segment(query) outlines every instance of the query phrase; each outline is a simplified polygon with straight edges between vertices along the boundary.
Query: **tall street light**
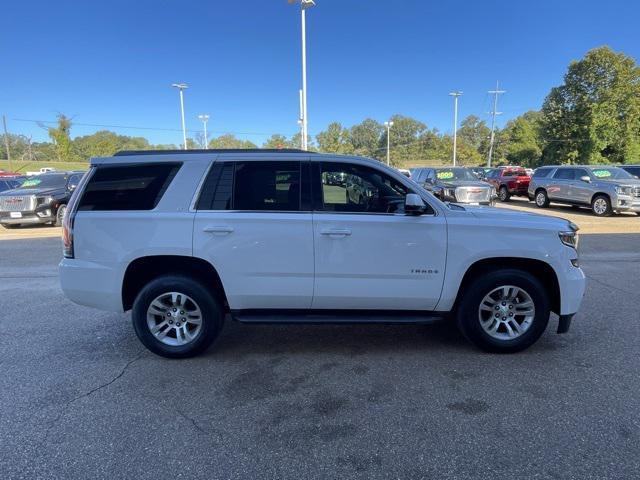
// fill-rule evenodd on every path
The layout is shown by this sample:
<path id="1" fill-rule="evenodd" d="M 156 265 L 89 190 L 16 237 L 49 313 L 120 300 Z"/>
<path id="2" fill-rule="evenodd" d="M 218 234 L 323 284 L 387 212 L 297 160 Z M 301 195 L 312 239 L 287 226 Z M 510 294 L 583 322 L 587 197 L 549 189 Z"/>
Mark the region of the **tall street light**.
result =
<path id="1" fill-rule="evenodd" d="M 184 148 L 186 151 L 187 147 L 186 129 L 185 125 L 184 104 L 183 91 L 189 87 L 186 83 L 173 83 L 172 87 L 179 89 L 180 100 L 181 110 L 181 116 L 183 135 Z"/>
<path id="2" fill-rule="evenodd" d="M 464 93 L 461 91 L 455 91 L 448 94 L 454 98 L 454 123 L 453 146 L 453 166 L 456 166 L 457 138 L 457 127 L 458 119 L 457 121 L 458 109 L 458 97 Z"/>
<path id="3" fill-rule="evenodd" d="M 204 132 L 204 148 L 208 150 L 208 142 L 207 127 L 207 123 L 210 117 L 208 114 L 201 114 L 197 117 L 203 122 Z"/>
<path id="4" fill-rule="evenodd" d="M 392 121 L 385 121 L 384 124 L 387 130 L 387 161 L 387 165 L 390 165 L 390 128 L 393 126 L 394 122 Z"/>
<path id="5" fill-rule="evenodd" d="M 308 148 L 307 142 L 308 132 L 307 101 L 307 89 L 306 66 L 306 10 L 316 5 L 315 4 L 314 0 L 299 0 L 301 7 L 301 27 L 302 49 L 302 126 L 303 138 L 301 142 L 304 150 Z M 297 3 L 298 0 L 287 0 L 291 3 Z"/>

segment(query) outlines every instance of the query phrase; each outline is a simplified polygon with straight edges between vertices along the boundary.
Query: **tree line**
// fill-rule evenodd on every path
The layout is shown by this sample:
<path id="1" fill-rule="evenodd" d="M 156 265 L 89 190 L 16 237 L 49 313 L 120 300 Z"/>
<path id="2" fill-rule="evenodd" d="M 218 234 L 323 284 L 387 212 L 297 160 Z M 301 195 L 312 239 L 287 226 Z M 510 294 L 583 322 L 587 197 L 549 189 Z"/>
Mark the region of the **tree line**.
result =
<path id="1" fill-rule="evenodd" d="M 539 111 L 530 111 L 508 121 L 504 127 L 496 130 L 493 157 L 495 165 L 510 164 L 535 167 L 545 164 L 559 164 L 640 163 L 640 69 L 634 59 L 604 46 L 589 51 L 584 58 L 570 64 L 561 85 L 551 90 Z M 60 113 L 56 126 L 48 129 L 50 142 L 33 143 L 23 135 L 8 135 L 12 158 L 27 160 L 85 161 L 92 156 L 108 156 L 120 150 L 177 149 L 177 145 L 153 145 L 146 138 L 121 135 L 105 130 L 89 135 L 71 138 L 72 119 Z M 391 117 L 394 126 L 390 129 L 391 163 L 398 166 L 448 163 L 452 157 L 453 141 L 452 135 L 437 130 L 414 118 L 398 114 Z M 374 119 L 368 118 L 348 128 L 335 121 L 307 142 L 314 151 L 368 156 L 384 161 L 386 157 L 387 131 L 383 124 Z M 488 159 L 490 130 L 485 121 L 474 115 L 462 119 L 457 135 L 457 158 L 461 165 L 484 165 Z M 258 148 L 255 143 L 227 134 L 211 139 L 208 148 Z M 300 133 L 289 137 L 275 133 L 262 144 L 262 148 L 300 148 Z M 187 140 L 188 148 L 205 148 L 205 140 L 201 134 Z"/>

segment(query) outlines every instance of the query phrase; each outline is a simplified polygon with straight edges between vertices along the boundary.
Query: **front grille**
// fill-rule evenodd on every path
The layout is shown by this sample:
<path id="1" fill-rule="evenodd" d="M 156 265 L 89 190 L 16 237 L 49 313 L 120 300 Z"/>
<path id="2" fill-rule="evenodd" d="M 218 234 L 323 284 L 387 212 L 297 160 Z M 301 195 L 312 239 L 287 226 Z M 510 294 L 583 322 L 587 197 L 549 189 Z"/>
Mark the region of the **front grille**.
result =
<path id="1" fill-rule="evenodd" d="M 635 198 L 640 198 L 640 187 L 633 187 L 631 191 L 632 192 L 632 196 L 637 197 Z"/>
<path id="2" fill-rule="evenodd" d="M 36 204 L 36 196 L 0 196 L 0 211 L 11 212 L 18 212 L 31 211 L 35 210 Z"/>
<path id="3" fill-rule="evenodd" d="M 455 191 L 456 201 L 462 203 L 480 203 L 489 202 L 491 198 L 491 189 L 488 187 L 458 187 Z"/>

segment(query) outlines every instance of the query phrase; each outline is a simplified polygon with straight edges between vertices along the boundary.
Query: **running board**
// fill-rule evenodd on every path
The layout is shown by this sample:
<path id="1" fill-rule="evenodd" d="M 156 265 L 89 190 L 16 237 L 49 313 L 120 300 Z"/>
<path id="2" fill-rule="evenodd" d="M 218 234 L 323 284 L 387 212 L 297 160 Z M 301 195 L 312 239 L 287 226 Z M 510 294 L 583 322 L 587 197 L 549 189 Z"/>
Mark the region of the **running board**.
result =
<path id="1" fill-rule="evenodd" d="M 447 312 L 397 311 L 335 310 L 292 310 L 266 309 L 264 310 L 231 310 L 231 317 L 240 323 L 261 324 L 315 324 L 319 325 L 334 324 L 429 324 L 444 320 L 448 314 Z"/>

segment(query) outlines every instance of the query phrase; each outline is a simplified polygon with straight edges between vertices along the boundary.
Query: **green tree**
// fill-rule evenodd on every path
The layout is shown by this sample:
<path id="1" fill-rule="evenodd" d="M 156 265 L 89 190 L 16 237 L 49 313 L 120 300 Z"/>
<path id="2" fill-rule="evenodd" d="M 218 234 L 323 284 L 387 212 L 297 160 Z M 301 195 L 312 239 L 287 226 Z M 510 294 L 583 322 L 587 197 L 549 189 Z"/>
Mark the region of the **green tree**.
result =
<path id="1" fill-rule="evenodd" d="M 420 152 L 418 139 L 426 131 L 426 125 L 418 120 L 397 114 L 389 119 L 394 123 L 390 130 L 390 144 L 391 156 L 391 164 L 397 166 L 404 165 L 414 161 Z M 386 157 L 387 131 L 385 129 L 380 139 L 377 158 L 382 159 Z"/>
<path id="2" fill-rule="evenodd" d="M 541 160 L 543 146 L 541 136 L 541 113 L 536 111 L 530 111 L 514 119 L 510 120 L 501 132 L 499 140 L 506 143 L 504 153 L 507 163 L 514 165 L 518 165 L 530 167 L 535 167 L 539 165 Z"/>
<path id="3" fill-rule="evenodd" d="M 70 133 L 72 125 L 71 119 L 60 113 L 57 117 L 57 126 L 48 128 L 48 134 L 55 146 L 56 155 L 58 161 L 65 161 L 69 160 L 71 148 L 71 144 Z"/>
<path id="4" fill-rule="evenodd" d="M 350 131 L 337 122 L 334 122 L 329 124 L 326 130 L 321 132 L 316 135 L 316 139 L 319 151 L 323 152 L 345 154 L 353 153 L 353 146 L 350 140 Z"/>
<path id="5" fill-rule="evenodd" d="M 361 122 L 351 127 L 350 132 L 350 141 L 353 148 L 353 152 L 356 154 L 370 157 L 374 157 L 379 154 L 380 140 L 384 130 L 384 126 L 375 120 L 370 118 L 368 118 Z"/>
<path id="6" fill-rule="evenodd" d="M 545 143 L 543 158 L 544 163 L 623 163 L 628 160 L 637 159 L 640 154 L 640 70 L 633 58 L 615 52 L 606 46 L 590 50 L 582 60 L 570 63 L 563 85 L 553 88 L 545 100 L 542 111 L 543 115 L 542 127 Z"/>
<path id="7" fill-rule="evenodd" d="M 213 139 L 209 143 L 209 148 L 220 149 L 242 149 L 257 148 L 257 145 L 250 141 L 246 140 L 242 140 L 237 138 L 232 134 L 225 134 Z"/>
<path id="8" fill-rule="evenodd" d="M 486 158 L 488 151 L 490 132 L 490 128 L 487 126 L 485 121 L 474 115 L 470 115 L 463 119 L 457 133 L 458 142 L 461 142 L 471 147 L 477 151 L 480 157 Z"/>
<path id="9" fill-rule="evenodd" d="M 263 148 L 276 149 L 290 148 L 290 144 L 288 139 L 284 135 L 278 134 L 274 134 L 266 140 L 262 146 Z"/>

